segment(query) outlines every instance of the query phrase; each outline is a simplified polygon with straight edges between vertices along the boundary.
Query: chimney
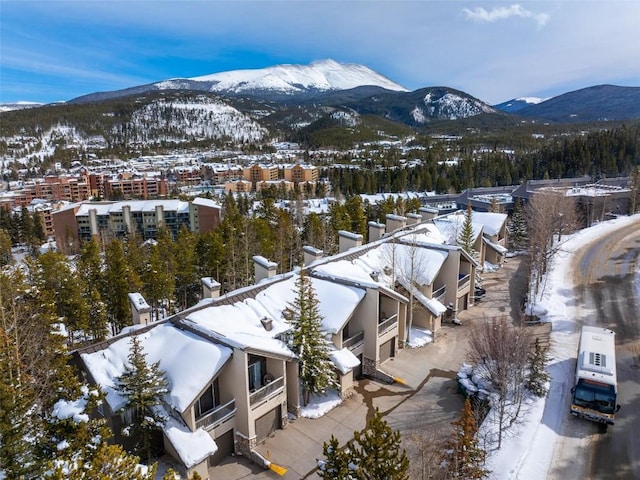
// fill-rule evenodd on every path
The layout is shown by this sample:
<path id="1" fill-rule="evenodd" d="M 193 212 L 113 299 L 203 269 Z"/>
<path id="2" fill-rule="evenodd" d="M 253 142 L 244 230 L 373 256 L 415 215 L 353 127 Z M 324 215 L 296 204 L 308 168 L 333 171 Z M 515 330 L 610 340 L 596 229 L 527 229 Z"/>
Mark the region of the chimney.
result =
<path id="1" fill-rule="evenodd" d="M 255 255 L 257 256 L 253 256 L 255 273 L 255 284 L 259 283 L 260 281 L 264 279 L 273 277 L 276 273 L 277 263 L 267 260 L 264 256 Z"/>
<path id="2" fill-rule="evenodd" d="M 386 228 L 384 224 L 372 221 L 368 222 L 369 232 L 369 242 L 373 242 L 379 240 L 384 236 Z"/>
<path id="3" fill-rule="evenodd" d="M 407 217 L 408 225 L 416 225 L 422 221 L 422 215 L 413 213 L 409 213 L 405 216 Z"/>
<path id="4" fill-rule="evenodd" d="M 122 208 L 122 213 L 127 233 L 131 233 L 135 230 L 131 213 L 131 206 L 129 205 L 124 205 Z"/>
<path id="5" fill-rule="evenodd" d="M 323 250 L 321 250 L 311 246 L 303 246 L 304 260 L 304 266 L 307 266 L 323 257 Z"/>
<path id="6" fill-rule="evenodd" d="M 387 232 L 392 232 L 398 229 L 402 228 L 406 226 L 407 218 L 403 216 L 392 214 L 386 214 L 386 228 Z"/>
<path id="7" fill-rule="evenodd" d="M 221 286 L 220 283 L 215 280 L 211 277 L 204 277 L 201 279 L 202 287 L 202 298 L 218 298 L 220 294 L 220 290 Z"/>
<path id="8" fill-rule="evenodd" d="M 438 216 L 438 209 L 427 207 L 421 207 L 419 210 L 423 222 L 427 221 L 432 220 L 437 216 Z"/>
<path id="9" fill-rule="evenodd" d="M 357 234 L 347 231 L 342 230 L 338 231 L 339 239 L 339 252 L 341 253 L 346 251 L 352 248 L 361 246 L 363 241 L 363 237 L 361 234 Z"/>

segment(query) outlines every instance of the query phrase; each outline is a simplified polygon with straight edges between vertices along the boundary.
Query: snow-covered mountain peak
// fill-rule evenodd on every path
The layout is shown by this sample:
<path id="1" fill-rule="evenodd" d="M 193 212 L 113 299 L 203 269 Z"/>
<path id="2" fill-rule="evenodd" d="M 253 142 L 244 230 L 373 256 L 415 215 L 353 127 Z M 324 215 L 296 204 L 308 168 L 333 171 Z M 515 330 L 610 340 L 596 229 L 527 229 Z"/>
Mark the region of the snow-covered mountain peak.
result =
<path id="1" fill-rule="evenodd" d="M 321 91 L 344 90 L 364 86 L 376 86 L 395 91 L 407 91 L 407 89 L 363 65 L 342 63 L 329 59 L 314 62 L 308 65 L 300 65 L 286 64 L 260 69 L 237 70 L 196 77 L 188 80 L 211 83 L 211 91 L 227 91 L 237 93 L 263 90 L 293 94 L 308 91 Z"/>
<path id="2" fill-rule="evenodd" d="M 535 97 L 521 97 L 514 100 L 524 102 L 530 104 L 537 104 L 542 102 L 546 100 L 545 98 Z"/>

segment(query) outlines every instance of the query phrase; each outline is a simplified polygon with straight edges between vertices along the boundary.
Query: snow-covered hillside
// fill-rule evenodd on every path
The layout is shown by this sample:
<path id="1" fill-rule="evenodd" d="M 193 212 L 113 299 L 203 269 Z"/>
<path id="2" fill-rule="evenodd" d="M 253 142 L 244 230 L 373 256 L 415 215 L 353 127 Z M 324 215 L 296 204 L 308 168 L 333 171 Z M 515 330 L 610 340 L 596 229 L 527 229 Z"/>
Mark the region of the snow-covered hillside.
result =
<path id="1" fill-rule="evenodd" d="M 376 86 L 395 91 L 408 91 L 404 87 L 363 65 L 340 63 L 329 59 L 312 63 L 308 65 L 279 65 L 262 69 L 240 70 L 223 72 L 189 79 L 200 82 L 211 82 L 211 91 L 240 93 L 264 90 L 292 94 L 307 91 L 321 91 L 344 90 L 362 86 Z M 170 86 L 171 82 L 162 82 L 158 85 Z"/>
<path id="2" fill-rule="evenodd" d="M 448 120 L 453 120 L 470 117 L 484 113 L 494 113 L 495 109 L 478 100 L 468 97 L 463 97 L 451 92 L 447 92 L 441 95 L 431 92 L 426 94 L 423 100 L 423 105 L 419 105 L 414 108 L 411 113 L 414 121 L 418 123 L 426 123 L 429 119 Z"/>
<path id="3" fill-rule="evenodd" d="M 171 102 L 163 100 L 154 101 L 134 112 L 129 127 L 129 141 L 151 143 L 159 141 L 166 141 L 179 142 L 192 139 L 198 140 L 209 139 L 230 139 L 237 142 L 257 142 L 266 137 L 268 132 L 248 116 L 229 105 L 203 96 L 189 101 L 179 101 Z"/>

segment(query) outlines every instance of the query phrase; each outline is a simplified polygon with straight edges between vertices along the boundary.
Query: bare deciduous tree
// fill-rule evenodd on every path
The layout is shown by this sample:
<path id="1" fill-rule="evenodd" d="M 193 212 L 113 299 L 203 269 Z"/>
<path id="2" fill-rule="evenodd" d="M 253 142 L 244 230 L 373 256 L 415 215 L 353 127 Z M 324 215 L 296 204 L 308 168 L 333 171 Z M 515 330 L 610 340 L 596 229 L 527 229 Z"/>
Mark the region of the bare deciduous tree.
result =
<path id="1" fill-rule="evenodd" d="M 528 360 L 532 342 L 530 333 L 523 327 L 515 327 L 510 325 L 506 318 L 494 318 L 487 321 L 482 321 L 473 327 L 469 342 L 468 359 L 476 368 L 491 384 L 497 393 L 497 403 L 491 406 L 495 409 L 499 432 L 498 441 L 498 449 L 501 445 L 502 431 L 513 423 L 519 416 L 522 403 L 528 364 Z"/>
<path id="2" fill-rule="evenodd" d="M 527 222 L 529 243 L 529 251 L 531 263 L 531 273 L 529 297 L 530 307 L 532 307 L 538 295 L 544 291 L 544 286 L 542 282 L 548 269 L 551 259 L 562 247 L 562 235 L 570 233 L 576 229 L 578 224 L 575 197 L 567 196 L 564 191 L 552 190 L 538 190 L 526 206 L 525 213 Z"/>

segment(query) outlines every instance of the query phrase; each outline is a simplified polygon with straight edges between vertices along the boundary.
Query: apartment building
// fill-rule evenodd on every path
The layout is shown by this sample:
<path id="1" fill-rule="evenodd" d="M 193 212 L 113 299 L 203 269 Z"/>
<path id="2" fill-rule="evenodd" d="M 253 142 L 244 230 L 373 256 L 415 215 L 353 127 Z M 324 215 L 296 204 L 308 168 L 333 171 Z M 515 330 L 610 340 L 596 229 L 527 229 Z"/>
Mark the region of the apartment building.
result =
<path id="1" fill-rule="evenodd" d="M 26 206 L 31 205 L 34 200 L 42 200 L 50 202 L 66 201 L 75 202 L 87 200 L 91 195 L 89 184 L 85 176 L 60 176 L 48 175 L 41 179 L 23 182 L 20 187 L 5 193 L 0 197 L 0 205 L 10 208 Z"/>
<path id="2" fill-rule="evenodd" d="M 132 232 L 136 232 L 143 239 L 156 239 L 160 226 L 166 226 L 175 237 L 183 226 L 194 232 L 204 233 L 216 227 L 221 220 L 221 206 L 209 199 L 197 198 L 191 201 L 171 200 L 153 200 L 110 202 L 83 202 L 70 205 L 52 214 L 54 233 L 58 247 L 63 251 L 74 250 L 83 242 L 94 236 L 113 238 L 123 237 Z"/>
<path id="3" fill-rule="evenodd" d="M 317 166 L 306 164 L 297 163 L 292 165 L 285 166 L 284 171 L 284 180 L 295 183 L 304 183 L 306 182 L 315 184 L 318 180 L 319 176 L 319 171 Z"/>
<path id="4" fill-rule="evenodd" d="M 255 163 L 243 168 L 243 178 L 248 181 L 254 183 L 254 184 L 261 181 L 276 181 L 279 177 L 279 170 L 277 165 L 271 164 L 268 165 Z"/>

